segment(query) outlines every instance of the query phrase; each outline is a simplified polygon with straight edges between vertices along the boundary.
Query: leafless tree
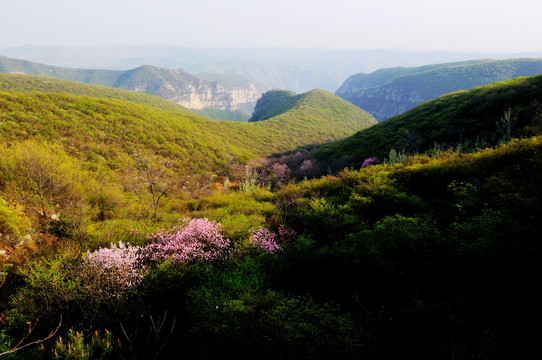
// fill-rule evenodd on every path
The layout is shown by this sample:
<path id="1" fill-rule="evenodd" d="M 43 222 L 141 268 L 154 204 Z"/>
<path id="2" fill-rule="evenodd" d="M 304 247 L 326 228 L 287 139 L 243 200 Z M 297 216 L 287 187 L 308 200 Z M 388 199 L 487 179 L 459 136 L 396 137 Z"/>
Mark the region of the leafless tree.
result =
<path id="1" fill-rule="evenodd" d="M 130 342 L 130 347 L 136 358 L 145 359 L 147 354 L 151 356 L 153 360 L 157 359 L 169 340 L 175 329 L 177 320 L 174 316 L 171 322 L 171 327 L 165 324 L 168 322 L 168 312 L 165 311 L 164 316 L 155 318 L 151 315 L 148 316 L 151 324 L 145 341 L 139 338 L 138 329 L 128 332 L 125 328 L 122 323 L 120 325 L 125 337 Z M 136 348 L 136 346 L 141 346 L 140 348 Z"/>
<path id="2" fill-rule="evenodd" d="M 157 214 L 161 199 L 166 196 L 173 186 L 168 180 L 167 173 L 167 163 L 163 162 L 160 163 L 156 160 L 152 160 L 141 158 L 138 159 L 139 163 L 138 175 L 131 187 L 136 196 L 136 200 L 141 206 L 147 218 L 152 214 L 153 221 L 157 222 Z M 148 205 L 149 201 L 151 203 L 150 210 Z"/>

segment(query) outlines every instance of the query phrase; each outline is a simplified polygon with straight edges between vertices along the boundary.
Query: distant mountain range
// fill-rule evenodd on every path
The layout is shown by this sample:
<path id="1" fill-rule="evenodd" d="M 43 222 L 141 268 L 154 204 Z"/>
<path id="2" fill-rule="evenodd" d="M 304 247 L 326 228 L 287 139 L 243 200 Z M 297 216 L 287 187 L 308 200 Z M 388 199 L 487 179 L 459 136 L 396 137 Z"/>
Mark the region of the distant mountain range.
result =
<path id="1" fill-rule="evenodd" d="M 369 74 L 361 73 L 349 77 L 335 93 L 370 113 L 379 121 L 402 113 L 424 102 L 454 91 L 465 90 L 480 86 L 521 76 L 532 76 L 542 73 L 542 59 L 512 59 L 510 60 L 478 60 L 463 62 L 441 64 L 407 68 L 403 67 L 382 69 Z"/>
<path id="2" fill-rule="evenodd" d="M 542 53 L 500 54 L 449 52 L 437 51 L 387 50 L 339 50 L 271 48 L 249 49 L 189 48 L 167 46 L 119 46 L 102 47 L 60 47 L 26 46 L 0 49 L 0 55 L 59 66 L 70 67 L 126 70 L 145 65 L 175 69 L 181 68 L 193 74 L 205 72 L 240 75 L 265 85 L 269 89 L 274 88 L 287 89 L 299 93 L 318 88 L 334 93 L 349 75 L 363 72 L 371 72 L 381 68 L 402 66 L 411 67 L 432 64 L 485 58 L 502 59 L 525 57 L 542 57 Z"/>
<path id="3" fill-rule="evenodd" d="M 217 117 L 229 116 L 221 113 L 236 113 L 242 118 L 248 119 L 258 98 L 267 88 L 260 84 L 251 81 L 238 75 L 202 74 L 201 78 L 180 69 L 176 70 L 145 65 L 129 70 L 107 70 L 70 68 L 45 65 L 29 61 L 9 58 L 0 56 L 0 72 L 18 74 L 37 75 L 92 84 L 124 89 L 158 96 L 188 108 L 203 111 L 207 109 L 212 109 Z"/>

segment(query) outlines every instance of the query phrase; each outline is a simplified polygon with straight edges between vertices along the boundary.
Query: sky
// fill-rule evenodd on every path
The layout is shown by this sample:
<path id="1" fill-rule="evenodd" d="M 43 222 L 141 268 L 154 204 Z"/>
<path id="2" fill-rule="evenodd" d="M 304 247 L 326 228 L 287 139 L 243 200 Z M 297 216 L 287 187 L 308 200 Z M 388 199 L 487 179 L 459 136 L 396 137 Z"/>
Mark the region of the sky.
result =
<path id="1" fill-rule="evenodd" d="M 282 47 L 287 48 L 348 49 L 404 49 L 507 53 L 542 51 L 542 0 L 309 0 L 63 0 L 0 0 L 0 47 L 14 47 L 28 45 L 57 46 L 160 45 L 187 47 L 264 48 Z"/>

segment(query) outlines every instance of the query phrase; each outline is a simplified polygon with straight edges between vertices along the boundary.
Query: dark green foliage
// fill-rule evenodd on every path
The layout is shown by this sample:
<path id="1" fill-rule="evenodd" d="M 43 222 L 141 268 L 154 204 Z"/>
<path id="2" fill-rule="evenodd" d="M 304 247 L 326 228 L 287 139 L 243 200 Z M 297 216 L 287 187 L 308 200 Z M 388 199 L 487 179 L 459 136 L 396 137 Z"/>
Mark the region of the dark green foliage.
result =
<path id="1" fill-rule="evenodd" d="M 295 106 L 297 101 L 299 98 L 294 92 L 286 90 L 272 90 L 263 94 L 257 103 L 251 118 L 248 120 L 251 122 L 262 121 L 277 116 L 290 110 Z"/>
<path id="2" fill-rule="evenodd" d="M 280 359 L 359 359 L 358 348 L 362 346 L 358 330 L 352 320 L 341 314 L 331 306 L 317 304 L 309 298 L 299 297 L 288 297 L 272 291 L 259 294 L 245 292 L 233 299 L 215 298 L 207 292 L 193 292 L 193 301 L 199 305 L 195 312 L 198 314 L 197 325 L 190 335 L 198 339 L 207 339 L 196 352 L 196 356 L 205 354 L 214 358 L 220 357 L 242 359 L 257 358 Z"/>

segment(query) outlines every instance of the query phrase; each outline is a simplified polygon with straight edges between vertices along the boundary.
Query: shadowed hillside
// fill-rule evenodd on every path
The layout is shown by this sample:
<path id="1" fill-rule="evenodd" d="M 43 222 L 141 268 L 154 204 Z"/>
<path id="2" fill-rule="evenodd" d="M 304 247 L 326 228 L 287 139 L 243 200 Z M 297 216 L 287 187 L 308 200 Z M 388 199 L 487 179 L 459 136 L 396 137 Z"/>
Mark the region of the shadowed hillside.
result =
<path id="1" fill-rule="evenodd" d="M 345 164 L 357 167 L 361 166 L 365 158 L 376 157 L 382 159 L 388 155 L 390 149 L 403 150 L 410 152 L 423 152 L 437 145 L 439 147 L 453 146 L 461 142 L 473 144 L 477 142 L 490 144 L 502 139 L 508 139 L 513 136 L 530 134 L 534 125 L 540 115 L 540 103 L 542 96 L 542 75 L 532 77 L 524 77 L 475 88 L 468 91 L 452 93 L 427 102 L 401 115 L 391 118 L 372 127 L 361 131 L 346 139 L 324 146 L 315 153 L 317 157 L 331 161 L 342 158 Z M 508 123 L 501 123 L 509 109 L 510 110 Z"/>

